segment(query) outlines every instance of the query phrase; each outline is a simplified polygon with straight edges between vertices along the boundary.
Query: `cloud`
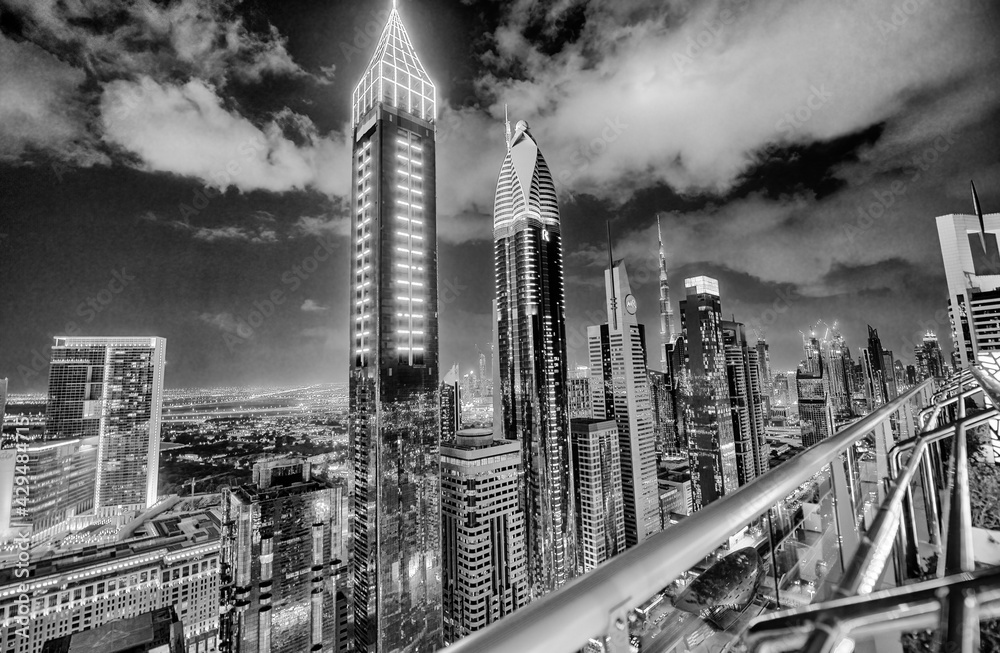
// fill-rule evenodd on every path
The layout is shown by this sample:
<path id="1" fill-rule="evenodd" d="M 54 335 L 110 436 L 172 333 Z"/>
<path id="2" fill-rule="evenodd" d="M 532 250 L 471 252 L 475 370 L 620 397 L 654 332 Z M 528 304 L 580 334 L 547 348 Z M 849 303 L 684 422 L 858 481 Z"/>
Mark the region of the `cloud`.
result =
<path id="1" fill-rule="evenodd" d="M 225 241 L 244 241 L 255 244 L 266 244 L 278 242 L 279 238 L 276 230 L 272 227 L 261 225 L 256 226 L 248 225 L 198 226 L 180 220 L 162 220 L 152 212 L 147 212 L 138 217 L 143 220 L 163 224 L 177 230 L 188 233 L 195 239 L 208 242 Z M 273 223 L 275 219 L 265 212 L 255 212 L 254 217 L 263 223 Z"/>
<path id="2" fill-rule="evenodd" d="M 233 8 L 239 3 L 208 0 L 179 0 L 166 4 L 151 1 L 97 0 L 85 3 L 54 0 L 8 0 L 8 4 L 19 19 L 25 36 L 101 79 L 147 74 L 162 79 L 182 77 L 197 77 L 222 85 L 233 78 L 243 82 L 258 82 L 267 76 L 308 76 L 293 60 L 286 49 L 286 40 L 272 24 L 262 33 L 250 32 Z"/>
<path id="3" fill-rule="evenodd" d="M 95 140 L 86 127 L 91 118 L 84 103 L 79 100 L 79 90 L 87 77 L 83 72 L 68 65 L 30 42 L 15 42 L 0 34 L 0 135 L 0 162 L 17 162 L 29 153 L 36 151 L 46 151 L 60 160 L 81 166 L 88 166 L 108 162 L 107 157 L 97 149 Z"/>
<path id="4" fill-rule="evenodd" d="M 441 174 L 439 207 L 447 215 L 488 211 L 504 147 L 498 131 L 504 103 L 509 104 L 511 120 L 527 119 L 562 193 L 581 192 L 622 202 L 638 189 L 662 183 L 685 192 L 723 194 L 754 165 L 757 153 L 779 144 L 790 145 L 832 140 L 886 120 L 903 149 L 947 121 L 957 128 L 977 122 L 1000 104 L 1000 92 L 993 83 L 1000 59 L 996 49 L 984 49 L 996 9 L 985 0 L 975 0 L 956 7 L 946 3 L 918 3 L 916 11 L 899 17 L 899 2 L 888 0 L 845 3 L 820 1 L 753 3 L 743 0 L 702 3 L 517 3 L 493 35 L 494 49 L 483 59 L 495 69 L 478 80 L 481 95 L 496 98 L 487 115 L 476 110 L 442 111 L 441 123 L 455 122 L 438 148 L 441 170 L 462 172 L 456 179 Z M 568 36 L 564 32 L 584 5 L 586 25 Z M 920 121 L 895 120 L 921 106 Z"/>
<path id="5" fill-rule="evenodd" d="M 349 218 L 340 216 L 329 216 L 323 214 L 315 216 L 302 216 L 293 224 L 293 233 L 297 235 L 312 236 L 324 236 L 328 234 L 332 234 L 346 237 L 350 232 L 351 227 Z"/>
<path id="6" fill-rule="evenodd" d="M 203 312 L 196 315 L 197 319 L 220 330 L 231 332 L 235 332 L 239 326 L 236 320 L 232 314 L 227 312 L 214 313 L 208 312 Z"/>
<path id="7" fill-rule="evenodd" d="M 329 310 L 329 307 L 324 306 L 320 305 L 312 299 L 307 298 L 301 306 L 301 310 L 305 312 L 323 312 Z"/>
<path id="8" fill-rule="evenodd" d="M 138 157 L 137 166 L 147 170 L 172 173 L 202 180 L 209 187 L 223 190 L 231 185 L 242 191 L 263 190 L 278 192 L 311 188 L 330 194 L 346 195 L 350 184 L 350 157 L 348 145 L 342 136 L 321 137 L 307 117 L 294 115 L 297 134 L 307 142 L 298 147 L 274 120 L 259 128 L 246 118 L 225 108 L 214 87 L 200 80 L 193 80 L 183 85 L 161 84 L 146 76 L 136 82 L 119 80 L 106 85 L 100 101 L 101 118 L 105 140 Z M 282 112 L 280 118 L 287 122 L 294 116 L 290 112 Z"/>

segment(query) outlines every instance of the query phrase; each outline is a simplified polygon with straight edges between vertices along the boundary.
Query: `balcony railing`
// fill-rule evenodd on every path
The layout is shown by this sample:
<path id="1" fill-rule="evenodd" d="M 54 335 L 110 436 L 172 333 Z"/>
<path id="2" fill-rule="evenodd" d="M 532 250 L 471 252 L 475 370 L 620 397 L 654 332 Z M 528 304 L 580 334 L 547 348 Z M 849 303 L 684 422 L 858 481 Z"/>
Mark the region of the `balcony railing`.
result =
<path id="1" fill-rule="evenodd" d="M 900 650 L 900 632 L 925 628 L 939 629 L 952 652 L 977 650 L 979 620 L 1000 615 L 1000 568 L 975 571 L 972 550 L 966 430 L 998 418 L 994 408 L 966 416 L 966 398 L 986 390 L 991 401 L 991 378 L 964 371 L 936 390 L 929 379 L 764 475 L 522 609 L 446 648 L 447 653 L 551 651 L 576 651 L 586 647 L 620 653 L 637 650 L 666 653 L 687 650 L 693 639 L 716 637 L 711 651 L 741 647 L 764 651 L 847 651 L 872 645 L 879 650 Z M 770 558 L 770 585 L 757 587 L 752 605 L 735 608 L 726 629 L 691 615 L 686 633 L 673 623 L 655 633 L 644 620 L 650 609 L 635 611 L 641 606 L 669 606 L 670 591 L 695 576 L 691 569 L 726 554 L 734 534 L 754 524 L 767 528 L 768 540 L 755 542 Z M 921 552 L 938 554 L 942 561 L 936 579 L 914 582 L 921 569 Z M 946 486 L 950 498 L 942 512 L 940 490 Z M 772 518 L 787 525 L 773 529 Z M 674 612 L 678 623 L 689 615 Z M 951 438 L 950 452 L 941 446 Z"/>

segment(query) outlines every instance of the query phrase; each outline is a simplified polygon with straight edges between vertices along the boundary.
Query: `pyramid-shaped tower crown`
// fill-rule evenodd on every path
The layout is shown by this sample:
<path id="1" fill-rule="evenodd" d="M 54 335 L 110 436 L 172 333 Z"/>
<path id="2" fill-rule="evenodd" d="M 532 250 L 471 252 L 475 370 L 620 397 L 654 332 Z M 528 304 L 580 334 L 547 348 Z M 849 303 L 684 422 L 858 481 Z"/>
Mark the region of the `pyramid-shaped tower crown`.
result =
<path id="1" fill-rule="evenodd" d="M 356 126 L 364 114 L 379 102 L 383 103 L 428 121 L 435 120 L 436 90 L 428 75 L 417 57 L 395 5 L 391 11 L 376 48 L 366 68 L 353 93 L 353 121 Z"/>

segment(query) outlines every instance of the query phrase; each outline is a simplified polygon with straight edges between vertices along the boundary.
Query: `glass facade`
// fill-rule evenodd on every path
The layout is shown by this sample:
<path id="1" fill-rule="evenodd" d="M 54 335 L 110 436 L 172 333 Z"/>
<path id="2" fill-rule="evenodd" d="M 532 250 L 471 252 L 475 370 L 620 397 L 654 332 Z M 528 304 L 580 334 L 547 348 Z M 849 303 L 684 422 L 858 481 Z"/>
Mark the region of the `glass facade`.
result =
<path id="1" fill-rule="evenodd" d="M 79 338 L 57 337 L 52 348 L 45 439 L 98 436 L 98 448 L 94 503 L 96 510 L 145 509 L 153 505 L 157 497 L 160 427 L 165 356 L 165 338 Z"/>
<path id="2" fill-rule="evenodd" d="M 440 408 L 438 366 L 434 87 L 417 58 L 395 7 L 354 95 L 351 288 L 350 424 L 351 474 L 354 555 L 352 560 L 355 642 L 357 651 L 433 651 L 441 646 L 440 437 Z"/>
<path id="3" fill-rule="evenodd" d="M 577 491 L 574 496 L 578 552 L 578 570 L 582 575 L 625 549 L 625 519 L 623 507 L 622 478 L 619 452 L 618 427 L 613 419 L 606 420 L 584 418 L 571 420 L 571 456 Z"/>
<path id="4" fill-rule="evenodd" d="M 564 288 L 560 223 L 555 188 L 546 163 L 525 122 L 520 120 L 508 142 L 508 151 L 501 166 L 495 198 L 494 222 L 497 334 L 496 392 L 500 392 L 498 411 L 494 418 L 505 438 L 522 441 L 524 479 L 520 490 L 527 521 L 528 572 L 531 595 L 537 597 L 565 583 L 574 573 L 576 555 L 572 508 L 572 480 L 570 474 Z"/>

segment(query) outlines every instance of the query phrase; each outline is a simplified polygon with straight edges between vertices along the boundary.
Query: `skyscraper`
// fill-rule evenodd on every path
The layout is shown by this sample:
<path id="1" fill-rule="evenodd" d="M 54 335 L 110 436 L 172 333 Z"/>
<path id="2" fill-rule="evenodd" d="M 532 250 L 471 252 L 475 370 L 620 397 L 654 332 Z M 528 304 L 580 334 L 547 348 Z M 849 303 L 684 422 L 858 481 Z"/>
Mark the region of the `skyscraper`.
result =
<path id="1" fill-rule="evenodd" d="M 758 368 L 758 374 L 761 385 L 761 389 L 764 399 L 764 415 L 765 423 L 769 418 L 770 408 L 774 400 L 774 385 L 770 362 L 769 346 L 762 332 L 758 331 L 755 347 L 757 352 Z"/>
<path id="2" fill-rule="evenodd" d="M 316 480 L 312 477 L 309 463 L 295 458 L 255 462 L 252 483 L 223 490 L 222 578 L 222 650 L 228 653 L 300 653 L 306 651 L 336 653 L 347 649 L 345 624 L 338 624 L 336 587 L 332 575 L 346 557 L 346 545 L 341 536 L 345 515 L 342 510 L 344 488 Z"/>
<path id="3" fill-rule="evenodd" d="M 948 307 L 952 329 L 953 342 L 961 365 L 966 366 L 974 362 L 980 352 L 1000 351 L 999 323 L 996 316 L 1000 306 L 1000 250 L 997 245 L 1000 232 L 1000 212 L 983 215 L 982 228 L 977 215 L 952 214 L 938 217 L 936 221 L 948 289 Z"/>
<path id="4" fill-rule="evenodd" d="M 723 320 L 722 328 L 737 463 L 738 484 L 742 486 L 769 470 L 769 453 L 764 424 L 764 402 L 759 373 L 758 349 L 749 347 L 743 323 Z"/>
<path id="5" fill-rule="evenodd" d="M 608 323 L 588 327 L 593 417 L 599 420 L 614 419 L 617 424 L 621 462 L 621 480 L 624 503 L 626 546 L 635 546 L 661 529 L 658 497 L 656 443 L 650 386 L 646 365 L 645 330 L 636 317 L 637 304 L 631 290 L 624 262 L 617 261 L 605 273 Z"/>
<path id="6" fill-rule="evenodd" d="M 694 506 L 698 509 L 735 490 L 738 485 L 736 454 L 721 326 L 721 302 L 717 280 L 704 276 L 685 279 L 686 299 L 680 302 L 682 332 L 684 336 L 684 375 L 678 380 L 677 401 L 678 423 L 683 422 L 683 436 L 686 440 L 691 469 Z"/>
<path id="7" fill-rule="evenodd" d="M 799 370 L 796 376 L 799 415 L 802 432 L 802 446 L 808 447 L 834 434 L 834 423 L 826 366 L 821 354 L 817 354 L 814 366 Z"/>
<path id="8" fill-rule="evenodd" d="M 351 486 L 354 542 L 352 568 L 356 647 L 359 653 L 403 649 L 428 652 L 441 646 L 441 607 L 439 415 L 435 174 L 435 88 L 417 56 L 394 6 L 373 55 L 353 93 L 352 236 L 351 276 L 350 413 Z"/>
<path id="9" fill-rule="evenodd" d="M 555 189 L 547 164 L 524 121 L 518 121 L 512 134 L 507 123 L 507 151 L 498 177 L 494 213 L 494 239 L 496 294 L 496 353 L 495 392 L 498 409 L 493 419 L 504 438 L 522 441 L 524 480 L 521 488 L 527 523 L 528 573 L 531 596 L 537 597 L 563 584 L 572 576 L 575 565 L 575 530 L 572 520 L 572 479 L 569 473 L 569 438 L 564 290 L 560 221 Z"/>
<path id="10" fill-rule="evenodd" d="M 445 643 L 450 644 L 525 605 L 529 599 L 525 542 L 525 516 L 519 505 L 518 479 L 521 466 L 520 441 L 495 439 L 491 429 L 463 429 L 451 440 L 442 443 L 443 598 Z"/>
<path id="11" fill-rule="evenodd" d="M 914 352 L 916 373 L 918 379 L 935 378 L 940 378 L 944 377 L 945 360 L 936 334 L 932 331 L 927 331 L 922 338 L 922 343 L 915 348 Z"/>
<path id="12" fill-rule="evenodd" d="M 666 371 L 668 363 L 668 350 L 673 347 L 675 337 L 673 321 L 673 309 L 670 300 L 667 272 L 666 256 L 659 215 L 657 215 L 658 248 L 659 262 L 659 301 L 660 323 L 660 358 L 661 370 Z"/>
<path id="13" fill-rule="evenodd" d="M 571 457 L 574 478 L 577 486 L 574 501 L 578 546 L 578 572 L 584 574 L 625 549 L 625 520 L 624 516 L 618 430 L 614 419 L 571 419 Z"/>
<path id="14" fill-rule="evenodd" d="M 158 337 L 56 337 L 51 352 L 45 439 L 97 437 L 98 449 L 93 505 L 98 514 L 118 513 L 124 510 L 145 510 L 153 505 L 157 498 L 160 432 L 166 340 Z"/>
<path id="15" fill-rule="evenodd" d="M 868 325 L 868 347 L 863 353 L 863 362 L 866 385 L 866 394 L 869 404 L 869 411 L 891 400 L 893 396 L 890 391 L 889 384 L 892 373 L 892 361 L 891 354 L 882 349 L 881 342 L 877 330 Z"/>

